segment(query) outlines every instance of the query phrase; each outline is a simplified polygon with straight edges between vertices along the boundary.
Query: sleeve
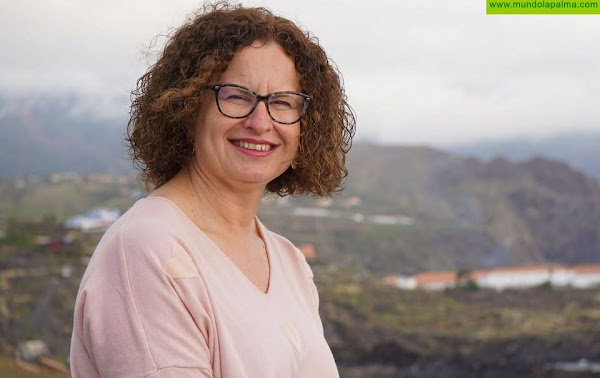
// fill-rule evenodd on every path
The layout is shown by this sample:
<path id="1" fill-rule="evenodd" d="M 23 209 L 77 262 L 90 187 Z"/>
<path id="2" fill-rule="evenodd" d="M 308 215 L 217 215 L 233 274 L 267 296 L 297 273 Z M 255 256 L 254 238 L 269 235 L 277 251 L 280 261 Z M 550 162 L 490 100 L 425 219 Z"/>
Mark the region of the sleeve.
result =
<path id="1" fill-rule="evenodd" d="M 72 377 L 146 377 L 159 378 L 213 377 L 209 344 L 210 317 L 206 306 L 195 306 L 192 314 L 178 293 L 177 283 L 163 268 L 173 257 L 173 241 L 161 242 L 154 241 L 152 235 L 145 235 L 146 240 L 135 237 L 124 240 L 122 232 L 102 240 L 94 254 L 83 279 L 76 299 L 70 357 Z M 200 277 L 187 275 L 184 279 L 205 290 Z"/>

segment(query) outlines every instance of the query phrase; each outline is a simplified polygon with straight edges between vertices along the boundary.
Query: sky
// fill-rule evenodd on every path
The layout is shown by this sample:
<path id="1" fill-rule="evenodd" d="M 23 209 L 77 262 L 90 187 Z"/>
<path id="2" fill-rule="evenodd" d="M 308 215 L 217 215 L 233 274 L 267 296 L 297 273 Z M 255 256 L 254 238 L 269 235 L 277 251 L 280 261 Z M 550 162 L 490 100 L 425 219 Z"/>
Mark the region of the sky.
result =
<path id="1" fill-rule="evenodd" d="M 485 0 L 394 0 L 342 0 L 242 1 L 243 5 L 268 7 L 274 13 L 288 18 L 315 36 L 342 73 L 349 102 L 357 114 L 357 139 L 389 144 L 423 144 L 441 146 L 479 141 L 512 138 L 536 139 L 573 131 L 600 131 L 600 15 L 485 15 Z M 188 15 L 199 8 L 201 2 L 185 0 L 0 0 L 0 95 L 11 99 L 69 94 L 78 97 L 82 107 L 101 117 L 126 117 L 130 93 L 137 79 L 153 61 L 165 40 L 164 36 L 183 23 Z"/>

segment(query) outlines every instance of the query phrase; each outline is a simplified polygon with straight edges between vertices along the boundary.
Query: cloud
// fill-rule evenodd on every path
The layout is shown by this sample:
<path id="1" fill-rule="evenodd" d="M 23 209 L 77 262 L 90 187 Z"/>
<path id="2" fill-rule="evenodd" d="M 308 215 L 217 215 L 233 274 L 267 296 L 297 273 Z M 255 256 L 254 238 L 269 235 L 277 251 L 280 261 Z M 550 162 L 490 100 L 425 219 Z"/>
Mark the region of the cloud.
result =
<path id="1" fill-rule="evenodd" d="M 327 1 L 306 0 L 302 2 L 244 2 L 249 5 L 263 5 L 291 19 L 316 36 L 343 73 L 349 98 L 358 115 L 358 134 L 359 138 L 398 143 L 446 144 L 480 139 L 519 136 L 540 136 L 568 130 L 600 130 L 600 109 L 597 105 L 600 94 L 600 25 L 595 16 L 486 16 L 484 1 Z M 143 52 L 157 34 L 166 34 L 172 27 L 178 26 L 197 5 L 196 1 L 47 1 L 41 2 L 30 0 L 0 5 L 4 33 L 0 38 L 4 50 L 0 62 L 0 91 L 23 94 L 29 91 L 66 92 L 76 91 L 93 96 L 128 99 L 128 93 L 148 64 Z"/>

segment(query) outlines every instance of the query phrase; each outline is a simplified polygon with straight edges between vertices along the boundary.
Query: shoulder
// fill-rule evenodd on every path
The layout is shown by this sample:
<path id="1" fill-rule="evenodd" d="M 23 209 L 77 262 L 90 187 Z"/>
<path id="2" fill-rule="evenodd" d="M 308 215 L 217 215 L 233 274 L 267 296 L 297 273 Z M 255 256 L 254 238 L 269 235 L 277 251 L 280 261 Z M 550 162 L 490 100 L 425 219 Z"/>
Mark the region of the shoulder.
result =
<path id="1" fill-rule="evenodd" d="M 191 257 L 189 246 L 182 235 L 187 232 L 185 221 L 179 209 L 167 201 L 146 198 L 137 202 L 107 230 L 92 255 L 81 282 L 79 291 L 85 295 L 87 301 L 91 299 L 97 303 L 111 303 L 112 299 L 107 297 L 129 297 L 128 301 L 135 303 L 135 307 L 149 308 L 148 304 L 161 298 L 165 301 L 172 301 L 186 288 L 178 284 L 177 278 L 198 278 L 192 283 L 198 287 L 205 287 L 196 262 Z"/>
<path id="2" fill-rule="evenodd" d="M 96 275 L 115 274 L 126 271 L 132 274 L 136 274 L 140 268 L 146 271 L 150 269 L 156 273 L 161 273 L 162 267 L 173 255 L 174 248 L 180 245 L 182 230 L 186 223 L 179 210 L 167 200 L 154 197 L 149 197 L 138 201 L 107 230 L 97 246 L 88 265 L 89 275 L 96 271 Z"/>
<path id="3" fill-rule="evenodd" d="M 108 230 L 103 238 L 108 242 L 114 242 L 118 240 L 126 250 L 136 250 L 142 248 L 149 248 L 154 249 L 167 243 L 172 243 L 182 231 L 186 219 L 185 219 L 178 208 L 167 199 L 156 197 L 148 197 L 138 201 Z M 99 247 L 106 241 L 102 240 Z"/>
<path id="4" fill-rule="evenodd" d="M 107 231 L 93 254 L 82 279 L 75 304 L 72 344 L 72 360 L 76 370 L 87 376 L 84 370 L 97 371 L 103 376 L 115 377 L 130 376 L 147 376 L 164 368 L 185 366 L 210 371 L 210 349 L 201 340 L 208 340 L 209 326 L 212 312 L 204 284 L 179 237 L 182 232 L 180 225 L 186 225 L 177 214 L 178 209 L 166 202 L 158 200 L 145 199 L 139 201 L 129 210 Z"/>

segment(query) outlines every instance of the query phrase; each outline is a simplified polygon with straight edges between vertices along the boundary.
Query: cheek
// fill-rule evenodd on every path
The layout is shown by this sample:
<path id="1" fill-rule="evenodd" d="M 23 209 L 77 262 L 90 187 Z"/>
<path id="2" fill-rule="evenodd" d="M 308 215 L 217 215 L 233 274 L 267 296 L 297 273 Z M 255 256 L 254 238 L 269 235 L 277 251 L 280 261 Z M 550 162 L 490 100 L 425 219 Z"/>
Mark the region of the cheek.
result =
<path id="1" fill-rule="evenodd" d="M 203 99 L 199 107 L 194 126 L 194 136 L 208 136 L 218 131 L 222 121 L 222 117 L 216 106 L 214 98 L 211 94 L 206 94 Z"/>
<path id="2" fill-rule="evenodd" d="M 293 140 L 292 138 L 293 142 L 292 144 L 295 146 L 296 150 L 297 149 L 299 145 L 300 141 L 300 136 L 301 135 L 297 134 L 295 136 L 294 134 Z"/>
<path id="3" fill-rule="evenodd" d="M 290 140 L 288 144 L 288 149 L 287 156 L 292 156 L 290 157 L 294 158 L 298 155 L 299 149 L 299 137 L 297 136 Z"/>
<path id="4" fill-rule="evenodd" d="M 195 143 L 217 145 L 214 143 L 220 143 L 225 138 L 226 132 L 232 126 L 228 123 L 229 119 L 225 119 L 219 114 L 213 114 L 215 113 L 210 111 L 203 114 L 202 118 L 199 118 L 195 126 L 194 137 L 195 135 Z"/>
<path id="5" fill-rule="evenodd" d="M 299 126 L 297 130 L 295 130 L 291 131 L 290 134 L 289 138 L 290 142 L 289 142 L 292 147 L 294 154 L 296 154 L 299 147 L 300 141 L 300 137 Z"/>

